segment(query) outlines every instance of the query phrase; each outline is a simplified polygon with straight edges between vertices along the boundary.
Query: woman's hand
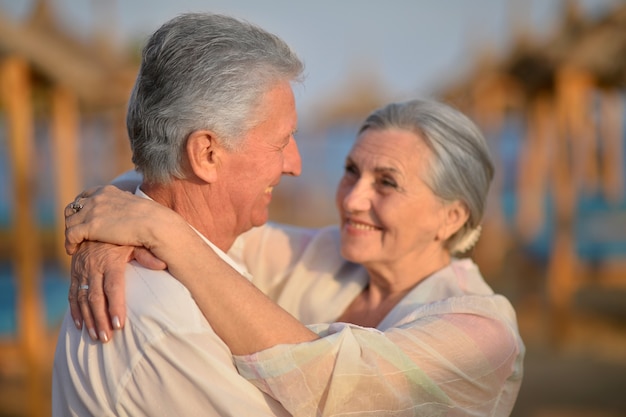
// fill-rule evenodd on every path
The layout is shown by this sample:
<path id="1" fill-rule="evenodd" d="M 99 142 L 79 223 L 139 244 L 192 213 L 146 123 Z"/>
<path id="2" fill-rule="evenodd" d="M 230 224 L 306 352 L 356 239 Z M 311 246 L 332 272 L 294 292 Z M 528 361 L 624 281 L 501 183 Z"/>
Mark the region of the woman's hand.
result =
<path id="1" fill-rule="evenodd" d="M 74 254 L 77 250 L 80 243 L 87 240 L 92 241 L 100 241 L 119 245 L 143 247 L 151 250 L 159 241 L 154 233 L 161 232 L 166 236 L 170 231 L 167 226 L 172 225 L 175 230 L 182 225 L 188 227 L 185 221 L 178 214 L 166 207 L 148 199 L 142 198 L 120 190 L 113 186 L 105 186 L 89 190 L 81 194 L 74 202 L 69 204 L 65 210 L 65 224 L 66 228 L 65 245 L 68 254 Z M 156 229 L 153 225 L 160 225 Z"/>
<path id="2" fill-rule="evenodd" d="M 103 342 L 109 341 L 113 335 L 111 331 L 123 328 L 126 319 L 125 278 L 126 265 L 130 260 L 135 259 L 146 268 L 155 269 L 164 269 L 168 266 L 144 248 L 128 246 L 120 246 L 99 242 L 83 242 L 72 258 L 71 279 L 68 297 L 71 315 L 77 328 L 81 330 L 83 322 L 93 340 L 99 339 Z"/>
<path id="3" fill-rule="evenodd" d="M 101 339 L 105 342 L 109 340 L 113 329 L 120 329 L 125 319 L 125 309 L 124 276 L 127 263 L 132 259 L 133 246 L 118 246 L 106 243 L 96 242 L 83 242 L 72 258 L 71 273 L 71 280 L 68 298 L 72 317 L 77 328 L 81 328 L 83 322 L 93 340 Z M 109 311 L 112 316 L 109 320 Z"/>
<path id="4" fill-rule="evenodd" d="M 82 328 L 83 322 L 92 338 L 107 342 L 112 336 L 112 330 L 122 328 L 125 321 L 125 287 L 124 282 L 126 265 L 130 260 L 135 259 L 144 266 L 151 269 L 166 269 L 166 264 L 157 258 L 146 248 L 127 245 L 123 246 L 98 242 L 82 242 L 90 237 L 104 240 L 117 230 L 109 229 L 112 223 L 118 226 L 133 218 L 135 228 L 139 229 L 142 225 L 136 219 L 134 210 L 139 210 L 149 217 L 158 204 L 120 191 L 113 187 L 101 187 L 84 192 L 75 201 L 66 208 L 66 248 L 69 254 L 73 254 L 71 280 L 68 298 L 72 317 L 77 328 Z M 130 237 L 115 235 L 121 238 L 113 243 L 121 242 Z M 144 210 L 143 202 L 148 202 L 148 210 Z M 126 209 L 129 215 L 122 216 Z"/>

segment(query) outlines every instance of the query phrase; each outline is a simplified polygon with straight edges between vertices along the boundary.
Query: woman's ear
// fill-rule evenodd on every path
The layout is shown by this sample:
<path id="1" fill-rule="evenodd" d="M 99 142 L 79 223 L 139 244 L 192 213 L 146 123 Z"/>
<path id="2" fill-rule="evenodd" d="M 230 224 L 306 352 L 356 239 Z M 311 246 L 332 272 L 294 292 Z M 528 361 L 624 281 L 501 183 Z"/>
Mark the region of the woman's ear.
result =
<path id="1" fill-rule="evenodd" d="M 217 177 L 218 157 L 219 151 L 215 135 L 212 131 L 200 130 L 191 133 L 188 138 L 186 144 L 186 151 L 190 169 L 197 177 L 208 183 L 212 183 L 216 181 Z"/>
<path id="2" fill-rule="evenodd" d="M 439 231 L 438 238 L 443 241 L 447 240 L 459 230 L 460 230 L 469 218 L 469 210 L 466 204 L 458 200 L 454 201 L 455 202 L 448 203 L 443 207 L 444 213 L 444 217 L 442 226 Z"/>

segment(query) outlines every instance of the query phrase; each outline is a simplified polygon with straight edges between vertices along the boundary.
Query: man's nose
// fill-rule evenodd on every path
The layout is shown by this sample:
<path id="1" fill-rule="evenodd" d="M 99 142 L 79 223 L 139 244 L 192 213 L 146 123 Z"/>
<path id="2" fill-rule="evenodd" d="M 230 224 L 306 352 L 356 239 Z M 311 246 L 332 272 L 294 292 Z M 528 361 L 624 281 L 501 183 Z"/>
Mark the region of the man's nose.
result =
<path id="1" fill-rule="evenodd" d="M 298 147 L 294 137 L 292 136 L 289 141 L 289 142 L 284 151 L 283 172 L 285 174 L 295 176 L 300 176 L 302 169 L 302 162 Z"/>

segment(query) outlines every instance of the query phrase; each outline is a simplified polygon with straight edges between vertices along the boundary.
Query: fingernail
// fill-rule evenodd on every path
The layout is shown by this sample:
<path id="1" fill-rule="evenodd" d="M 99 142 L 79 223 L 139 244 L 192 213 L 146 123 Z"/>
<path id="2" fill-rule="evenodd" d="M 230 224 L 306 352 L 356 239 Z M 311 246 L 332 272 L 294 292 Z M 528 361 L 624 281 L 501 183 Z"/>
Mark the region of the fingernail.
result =
<path id="1" fill-rule="evenodd" d="M 82 326 L 81 321 L 77 320 L 75 320 L 74 323 L 77 329 L 80 330 L 81 330 Z"/>
<path id="2" fill-rule="evenodd" d="M 105 331 L 101 331 L 100 334 L 100 340 L 105 343 L 108 342 L 108 338 L 106 333 Z"/>
<path id="3" fill-rule="evenodd" d="M 93 341 L 98 339 L 95 329 L 91 328 L 89 330 L 89 334 Z"/>
<path id="4" fill-rule="evenodd" d="M 114 328 L 117 329 L 121 329 L 121 322 L 118 316 L 114 316 L 112 319 L 112 323 Z"/>

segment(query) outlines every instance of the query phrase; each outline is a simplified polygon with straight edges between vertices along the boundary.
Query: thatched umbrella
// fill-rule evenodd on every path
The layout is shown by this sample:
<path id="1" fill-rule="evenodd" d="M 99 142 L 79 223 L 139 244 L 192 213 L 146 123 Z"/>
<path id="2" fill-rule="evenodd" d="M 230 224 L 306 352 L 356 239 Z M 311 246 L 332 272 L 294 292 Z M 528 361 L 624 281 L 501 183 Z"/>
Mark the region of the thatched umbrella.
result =
<path id="1" fill-rule="evenodd" d="M 567 1 L 565 5 L 564 19 L 553 35 L 544 41 L 532 39 L 528 34 L 519 36 L 509 54 L 500 59 L 484 55 L 470 76 L 457 85 L 442 92 L 442 96 L 471 114 L 487 132 L 499 132 L 507 114 L 515 114 L 527 121 L 524 145 L 518 163 L 517 186 L 518 202 L 516 235 L 528 242 L 535 237 L 545 224 L 543 202 L 548 189 L 554 198 L 555 233 L 548 268 L 548 287 L 552 305 L 558 315 L 567 315 L 572 297 L 582 278 L 580 264 L 574 245 L 574 222 L 576 218 L 576 205 L 579 195 L 600 191 L 608 201 L 618 202 L 623 199 L 624 182 L 623 161 L 624 134 L 622 126 L 624 110 L 621 95 L 626 85 L 626 4 L 621 4 L 598 19 L 593 20 L 583 15 L 574 1 Z M 483 238 L 486 262 L 497 265 L 502 262 L 506 245 L 495 245 Z M 510 236 L 501 224 L 495 234 Z"/>

